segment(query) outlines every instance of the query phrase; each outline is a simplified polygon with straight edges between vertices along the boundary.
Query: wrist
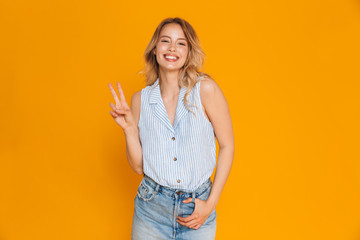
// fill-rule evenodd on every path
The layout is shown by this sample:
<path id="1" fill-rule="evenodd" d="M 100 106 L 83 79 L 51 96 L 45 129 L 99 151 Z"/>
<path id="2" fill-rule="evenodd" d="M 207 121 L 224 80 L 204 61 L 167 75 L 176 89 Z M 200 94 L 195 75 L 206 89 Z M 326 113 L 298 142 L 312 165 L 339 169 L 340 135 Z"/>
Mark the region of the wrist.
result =
<path id="1" fill-rule="evenodd" d="M 208 205 L 211 209 L 214 209 L 216 206 L 216 201 L 213 199 L 209 197 L 206 201 Z"/>
<path id="2" fill-rule="evenodd" d="M 129 127 L 125 129 L 124 128 L 124 132 L 125 136 L 136 135 L 138 135 L 138 128 L 136 127 Z"/>

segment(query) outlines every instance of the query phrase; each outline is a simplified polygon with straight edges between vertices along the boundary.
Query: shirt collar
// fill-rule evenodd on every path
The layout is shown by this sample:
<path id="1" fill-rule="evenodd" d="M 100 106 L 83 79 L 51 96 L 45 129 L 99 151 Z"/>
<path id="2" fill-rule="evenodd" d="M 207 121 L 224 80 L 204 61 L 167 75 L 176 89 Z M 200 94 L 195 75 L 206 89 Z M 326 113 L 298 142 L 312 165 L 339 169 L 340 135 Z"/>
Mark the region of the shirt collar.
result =
<path id="1" fill-rule="evenodd" d="M 151 104 L 158 103 L 161 101 L 162 101 L 161 95 L 159 82 L 159 78 L 157 78 L 157 80 L 151 85 L 151 89 L 149 99 L 149 103 Z M 184 96 L 186 92 L 187 88 L 185 87 L 181 87 L 179 94 L 179 97 L 182 102 L 184 102 Z"/>

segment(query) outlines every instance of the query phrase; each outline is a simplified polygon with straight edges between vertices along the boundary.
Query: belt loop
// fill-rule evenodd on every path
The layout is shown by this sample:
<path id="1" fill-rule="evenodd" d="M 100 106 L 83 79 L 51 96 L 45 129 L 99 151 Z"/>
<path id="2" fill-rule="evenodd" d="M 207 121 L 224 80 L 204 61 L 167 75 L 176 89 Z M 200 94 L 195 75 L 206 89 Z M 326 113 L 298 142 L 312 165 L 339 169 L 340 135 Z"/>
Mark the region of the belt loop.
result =
<path id="1" fill-rule="evenodd" d="M 156 183 L 155 193 L 156 192 L 158 192 L 160 186 L 161 185 Z"/>
<path id="2" fill-rule="evenodd" d="M 195 192 L 192 192 L 192 202 L 195 203 Z"/>

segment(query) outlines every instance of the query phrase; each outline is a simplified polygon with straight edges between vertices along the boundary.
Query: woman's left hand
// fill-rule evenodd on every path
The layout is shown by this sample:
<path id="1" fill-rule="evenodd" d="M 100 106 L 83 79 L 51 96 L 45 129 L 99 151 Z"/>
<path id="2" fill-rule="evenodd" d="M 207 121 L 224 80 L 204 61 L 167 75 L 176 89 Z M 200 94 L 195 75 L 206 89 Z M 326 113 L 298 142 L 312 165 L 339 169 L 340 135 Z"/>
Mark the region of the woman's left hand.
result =
<path id="1" fill-rule="evenodd" d="M 177 218 L 177 222 L 181 224 L 190 228 L 197 229 L 203 224 L 211 213 L 215 207 L 211 206 L 207 201 L 200 200 L 202 199 L 195 198 L 195 207 L 193 213 L 189 216 L 184 218 L 179 216 Z M 192 198 L 188 198 L 184 200 L 183 199 L 183 203 L 188 203 L 192 202 Z"/>

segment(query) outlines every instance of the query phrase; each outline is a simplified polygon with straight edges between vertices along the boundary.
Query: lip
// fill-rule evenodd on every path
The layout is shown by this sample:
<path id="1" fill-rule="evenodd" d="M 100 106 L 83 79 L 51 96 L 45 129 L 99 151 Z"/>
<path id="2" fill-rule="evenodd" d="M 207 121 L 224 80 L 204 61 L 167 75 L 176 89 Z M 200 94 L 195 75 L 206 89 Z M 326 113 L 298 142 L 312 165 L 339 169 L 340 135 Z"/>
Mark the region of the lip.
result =
<path id="1" fill-rule="evenodd" d="M 180 57 L 175 54 L 166 53 L 166 54 L 163 55 L 166 56 L 173 56 L 178 58 Z"/>
<path id="2" fill-rule="evenodd" d="M 163 55 L 166 61 L 171 62 L 175 62 L 180 58 L 176 55 L 174 54 L 165 54 Z M 177 58 L 175 59 L 167 59 L 166 56 L 172 56 Z"/>

